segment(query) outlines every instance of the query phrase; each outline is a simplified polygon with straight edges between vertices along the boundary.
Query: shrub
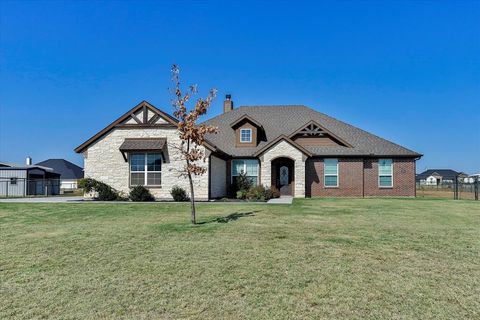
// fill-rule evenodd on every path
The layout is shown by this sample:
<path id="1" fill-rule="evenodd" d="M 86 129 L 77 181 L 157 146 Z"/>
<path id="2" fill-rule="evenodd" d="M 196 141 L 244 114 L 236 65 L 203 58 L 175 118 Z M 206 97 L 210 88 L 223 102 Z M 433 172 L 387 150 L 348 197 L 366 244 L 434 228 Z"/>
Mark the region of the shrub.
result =
<path id="1" fill-rule="evenodd" d="M 240 191 L 248 191 L 252 186 L 252 182 L 243 171 L 237 176 L 236 182 L 237 190 Z"/>
<path id="2" fill-rule="evenodd" d="M 245 199 L 247 194 L 247 191 L 245 190 L 238 190 L 236 193 L 236 198 L 239 199 Z"/>
<path id="3" fill-rule="evenodd" d="M 131 189 L 129 196 L 130 200 L 136 202 L 141 202 L 154 201 L 155 199 L 152 195 L 148 189 L 143 186 L 136 186 Z"/>
<path id="4" fill-rule="evenodd" d="M 249 189 L 249 190 L 246 194 L 246 198 L 249 200 L 263 201 L 267 201 L 273 198 L 277 198 L 281 196 L 280 195 L 279 190 L 274 187 L 267 188 L 261 185 L 257 186 L 255 186 Z"/>
<path id="5" fill-rule="evenodd" d="M 278 198 L 280 197 L 280 192 L 275 186 L 271 186 L 270 188 L 266 190 L 266 194 L 269 196 L 266 196 L 267 199 Z"/>
<path id="6" fill-rule="evenodd" d="M 104 201 L 124 201 L 128 199 L 120 193 L 109 185 L 91 178 L 84 178 L 79 180 L 79 187 L 83 189 L 86 193 L 93 192 L 98 193 L 97 200 Z"/>
<path id="7" fill-rule="evenodd" d="M 261 185 L 257 185 L 259 186 L 255 186 L 249 189 L 246 195 L 246 198 L 249 200 L 266 201 L 266 191 L 265 187 Z"/>
<path id="8" fill-rule="evenodd" d="M 185 190 L 182 188 L 178 186 L 174 186 L 171 190 L 170 193 L 175 201 L 181 202 L 184 201 L 188 201 L 189 199 L 189 198 Z"/>

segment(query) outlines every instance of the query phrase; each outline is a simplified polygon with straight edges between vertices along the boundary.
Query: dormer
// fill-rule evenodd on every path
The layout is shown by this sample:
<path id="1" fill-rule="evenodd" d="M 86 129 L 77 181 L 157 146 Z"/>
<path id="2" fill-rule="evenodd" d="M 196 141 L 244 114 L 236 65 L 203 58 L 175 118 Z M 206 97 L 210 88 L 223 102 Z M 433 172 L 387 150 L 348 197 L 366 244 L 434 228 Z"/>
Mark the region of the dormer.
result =
<path id="1" fill-rule="evenodd" d="M 263 131 L 262 125 L 257 121 L 246 114 L 234 121 L 231 125 L 232 129 L 235 131 L 236 143 L 236 147 L 248 147 L 252 148 L 257 146 L 260 140 L 261 135 Z"/>
<path id="2" fill-rule="evenodd" d="M 337 136 L 332 133 L 323 127 L 315 121 L 311 121 L 306 124 L 290 135 L 291 136 L 288 137 L 303 147 L 332 146 L 353 147 L 349 143 Z"/>

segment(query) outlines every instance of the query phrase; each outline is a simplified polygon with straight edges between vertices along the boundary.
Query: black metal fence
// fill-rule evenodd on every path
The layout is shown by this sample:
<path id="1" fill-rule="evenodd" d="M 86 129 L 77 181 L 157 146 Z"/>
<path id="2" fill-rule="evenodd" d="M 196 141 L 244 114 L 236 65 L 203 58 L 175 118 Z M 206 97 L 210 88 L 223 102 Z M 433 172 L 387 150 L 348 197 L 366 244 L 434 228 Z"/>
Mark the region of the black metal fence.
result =
<path id="1" fill-rule="evenodd" d="M 0 178 L 0 197 L 16 197 L 39 196 L 49 196 L 56 195 L 60 194 L 60 179 L 34 179 L 16 178 Z"/>
<path id="2" fill-rule="evenodd" d="M 427 197 L 446 198 L 458 200 L 478 200 L 479 196 L 479 191 L 480 181 L 478 176 L 474 178 L 469 178 L 467 181 L 463 178 L 457 178 L 450 182 L 443 182 L 437 185 L 432 185 L 420 184 L 418 181 L 416 186 L 417 190 L 417 197 Z"/>

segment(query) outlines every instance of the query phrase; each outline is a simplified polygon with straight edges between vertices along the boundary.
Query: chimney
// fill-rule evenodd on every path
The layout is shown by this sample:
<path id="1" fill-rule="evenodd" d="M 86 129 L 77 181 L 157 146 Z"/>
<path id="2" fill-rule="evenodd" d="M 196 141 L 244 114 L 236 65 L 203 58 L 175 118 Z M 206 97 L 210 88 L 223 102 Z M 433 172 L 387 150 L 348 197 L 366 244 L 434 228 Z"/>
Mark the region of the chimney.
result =
<path id="1" fill-rule="evenodd" d="M 233 110 L 233 101 L 231 99 L 231 94 L 227 94 L 224 103 L 224 113 L 228 112 L 229 111 Z"/>
<path id="2" fill-rule="evenodd" d="M 32 165 L 32 159 L 29 155 L 27 158 L 26 156 L 26 165 Z"/>

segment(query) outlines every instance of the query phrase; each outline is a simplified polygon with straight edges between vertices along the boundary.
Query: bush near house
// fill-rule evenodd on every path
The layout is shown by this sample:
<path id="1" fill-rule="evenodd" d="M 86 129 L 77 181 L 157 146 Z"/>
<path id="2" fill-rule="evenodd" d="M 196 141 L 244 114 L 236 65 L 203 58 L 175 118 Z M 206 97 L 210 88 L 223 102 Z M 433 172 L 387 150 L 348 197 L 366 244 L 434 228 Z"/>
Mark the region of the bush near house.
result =
<path id="1" fill-rule="evenodd" d="M 155 201 L 155 199 L 148 189 L 143 186 L 135 186 L 135 187 L 131 189 L 129 196 L 130 200 L 136 202 L 144 202 Z"/>
<path id="2" fill-rule="evenodd" d="M 88 193 L 95 192 L 99 195 L 95 198 L 101 201 L 124 201 L 129 200 L 124 195 L 110 186 L 100 181 L 90 178 L 84 178 L 79 180 L 78 186 L 84 190 L 84 192 Z"/>
<path id="3" fill-rule="evenodd" d="M 178 186 L 174 186 L 171 190 L 170 193 L 175 201 L 180 202 L 188 201 L 190 200 L 185 190 L 185 189 L 182 188 Z"/>

